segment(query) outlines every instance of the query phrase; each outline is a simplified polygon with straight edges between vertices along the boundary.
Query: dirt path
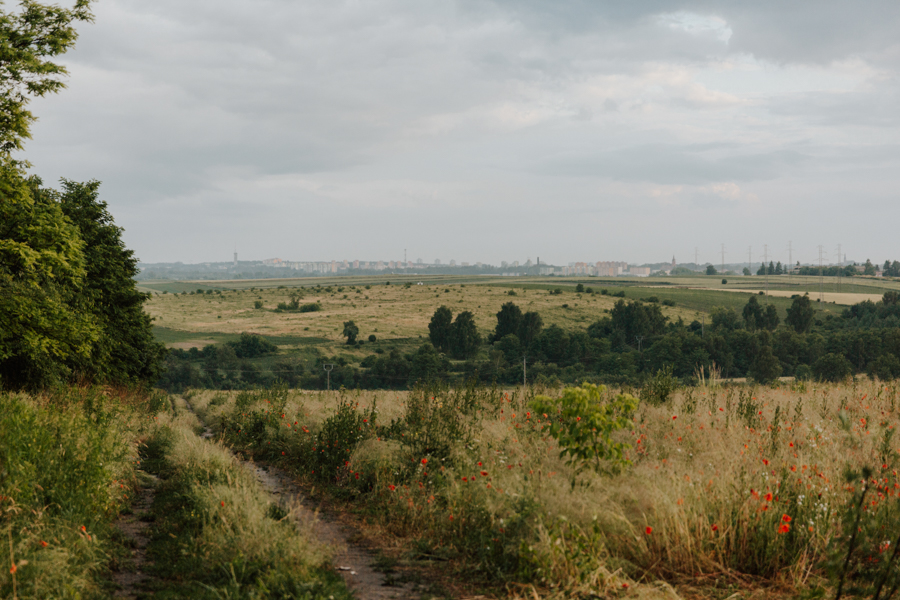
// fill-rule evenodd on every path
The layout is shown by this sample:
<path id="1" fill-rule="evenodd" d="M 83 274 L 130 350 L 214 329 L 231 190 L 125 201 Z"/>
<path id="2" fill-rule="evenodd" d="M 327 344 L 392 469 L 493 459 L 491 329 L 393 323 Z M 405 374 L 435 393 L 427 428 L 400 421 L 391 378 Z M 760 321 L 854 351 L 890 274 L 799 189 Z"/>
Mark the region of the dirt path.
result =
<path id="1" fill-rule="evenodd" d="M 131 551 L 130 562 L 125 565 L 126 569 L 115 572 L 112 577 L 113 582 L 118 588 L 112 597 L 135 600 L 146 593 L 145 584 L 152 579 L 145 571 L 145 566 L 148 562 L 146 554 L 146 548 L 149 542 L 148 530 L 150 526 L 148 517 L 154 500 L 157 480 L 155 476 L 140 471 L 141 480 L 141 486 L 131 507 L 131 514 L 121 514 L 115 525 L 129 541 L 132 547 Z"/>
<path id="2" fill-rule="evenodd" d="M 302 530 L 312 529 L 320 541 L 334 549 L 334 567 L 345 581 L 347 586 L 358 600 L 403 600 L 421 597 L 421 593 L 416 593 L 416 585 L 411 583 L 399 583 L 389 574 L 378 571 L 373 567 L 376 557 L 371 552 L 354 542 L 357 532 L 340 523 L 314 502 L 286 471 L 270 466 L 263 467 L 252 461 L 237 457 L 247 469 L 253 473 L 267 491 L 272 494 Z M 201 437 L 209 439 L 214 435 L 211 429 L 204 424 L 205 430 Z M 186 402 L 188 409 L 194 412 L 192 407 Z"/>

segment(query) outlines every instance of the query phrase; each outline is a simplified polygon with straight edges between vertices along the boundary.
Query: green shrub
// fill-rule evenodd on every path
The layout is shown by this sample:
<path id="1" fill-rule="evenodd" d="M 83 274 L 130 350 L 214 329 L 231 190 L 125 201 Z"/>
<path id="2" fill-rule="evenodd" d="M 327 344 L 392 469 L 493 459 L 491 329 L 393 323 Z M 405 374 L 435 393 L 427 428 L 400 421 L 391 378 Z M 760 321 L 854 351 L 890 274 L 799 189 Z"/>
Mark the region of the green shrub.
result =
<path id="1" fill-rule="evenodd" d="M 554 399 L 544 396 L 538 396 L 530 404 L 532 409 L 550 419 L 550 433 L 559 443 L 561 457 L 569 456 L 567 461 L 574 470 L 574 477 L 589 468 L 599 472 L 609 471 L 614 472 L 631 463 L 624 455 L 631 445 L 613 440 L 613 433 L 632 425 L 632 415 L 638 404 L 637 400 L 629 394 L 618 394 L 614 399 L 604 399 L 603 394 L 606 387 L 585 383 L 580 387 L 564 388 L 562 398 Z"/>
<path id="2" fill-rule="evenodd" d="M 299 312 L 304 313 L 313 312 L 317 312 L 322 310 L 322 305 L 318 302 L 313 303 L 308 303 L 302 304 L 299 308 Z"/>
<path id="3" fill-rule="evenodd" d="M 671 366 L 667 366 L 650 377 L 641 389 L 639 395 L 641 400 L 655 406 L 659 406 L 665 404 L 669 399 L 672 393 L 676 391 L 679 386 L 679 382 L 677 378 L 673 376 L 673 370 Z"/>
<path id="4" fill-rule="evenodd" d="M 838 382 L 846 379 L 852 374 L 852 365 L 843 355 L 835 353 L 829 353 L 819 358 L 813 365 L 812 370 L 814 375 L 819 381 Z"/>

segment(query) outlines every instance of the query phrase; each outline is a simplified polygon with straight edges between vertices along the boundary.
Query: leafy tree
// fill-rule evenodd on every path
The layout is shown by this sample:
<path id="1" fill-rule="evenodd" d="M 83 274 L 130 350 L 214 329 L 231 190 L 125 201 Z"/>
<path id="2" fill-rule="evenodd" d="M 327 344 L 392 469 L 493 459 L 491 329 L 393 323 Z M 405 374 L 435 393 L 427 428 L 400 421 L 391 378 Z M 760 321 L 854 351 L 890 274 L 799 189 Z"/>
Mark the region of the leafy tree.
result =
<path id="1" fill-rule="evenodd" d="M 876 275 L 876 267 L 872 264 L 871 260 L 867 259 L 864 266 L 864 270 L 863 274 L 872 276 Z"/>
<path id="2" fill-rule="evenodd" d="M 87 360 L 100 334 L 96 321 L 92 316 L 79 311 L 76 306 L 78 291 L 86 275 L 83 242 L 76 227 L 66 218 L 59 204 L 46 194 L 39 193 L 39 181 L 25 179 L 21 166 L 7 155 L 0 153 L 0 385 L 10 388 L 39 387 L 64 379 L 71 373 L 67 363 L 76 359 Z"/>
<path id="3" fill-rule="evenodd" d="M 711 264 L 706 266 L 706 275 L 716 275 L 717 273 L 717 269 L 716 271 L 715 267 Z"/>
<path id="4" fill-rule="evenodd" d="M 30 99 L 57 92 L 64 88 L 63 77 L 68 74 L 65 67 L 49 60 L 68 51 L 75 43 L 77 36 L 73 23 L 77 21 L 89 22 L 94 19 L 90 9 L 91 0 L 76 0 L 71 10 L 44 4 L 31 0 L 22 0 L 20 10 L 12 11 L 0 10 L 0 38 L 3 50 L 0 54 L 0 153 L 8 157 L 11 152 L 22 149 L 24 140 L 30 138 L 30 126 L 37 119 L 27 108 Z"/>
<path id="5" fill-rule="evenodd" d="M 539 314 L 535 310 L 524 313 L 518 335 L 519 340 L 524 348 L 528 348 L 535 341 L 542 331 L 543 323 Z"/>
<path id="6" fill-rule="evenodd" d="M 770 331 L 774 331 L 777 327 L 780 321 L 776 307 L 772 304 L 768 304 L 765 309 L 762 316 L 762 321 L 759 325 L 763 328 Z"/>
<path id="7" fill-rule="evenodd" d="M 714 307 L 710 312 L 712 326 L 714 330 L 721 331 L 730 331 L 740 327 L 740 322 L 738 314 L 731 308 Z"/>
<path id="8" fill-rule="evenodd" d="M 510 334 L 518 334 L 522 325 L 523 318 L 521 309 L 517 305 L 512 302 L 507 302 L 501 306 L 501 310 L 497 314 L 497 324 L 490 341 L 495 342 Z"/>
<path id="9" fill-rule="evenodd" d="M 786 324 L 792 328 L 798 333 L 804 333 L 808 332 L 814 319 L 815 311 L 813 307 L 808 294 L 801 296 L 797 296 L 793 299 L 792 304 L 787 310 Z"/>
<path id="10" fill-rule="evenodd" d="M 835 353 L 828 353 L 816 360 L 812 367 L 813 374 L 821 381 L 837 382 L 842 381 L 850 376 L 852 372 L 852 365 L 843 355 Z"/>
<path id="11" fill-rule="evenodd" d="M 776 275 L 780 275 L 784 272 L 780 261 L 779 260 L 775 266 L 774 271 L 775 276 Z"/>
<path id="12" fill-rule="evenodd" d="M 626 343 L 633 344 L 637 336 L 645 337 L 664 334 L 667 319 L 662 313 L 658 304 L 646 304 L 639 302 L 626 302 L 622 300 L 618 300 L 610 311 L 612 329 L 621 333 Z"/>
<path id="13" fill-rule="evenodd" d="M 768 274 L 767 273 L 767 269 L 765 263 L 761 263 L 759 268 L 757 271 L 756 275 L 760 276 Z"/>
<path id="14" fill-rule="evenodd" d="M 277 346 L 262 336 L 244 332 L 237 341 L 227 342 L 226 345 L 232 348 L 237 358 L 245 359 L 254 358 L 277 351 Z"/>
<path id="15" fill-rule="evenodd" d="M 414 384 L 418 382 L 425 383 L 439 378 L 446 374 L 446 370 L 443 362 L 440 356 L 431 344 L 427 343 L 421 345 L 410 361 L 409 383 Z"/>
<path id="16" fill-rule="evenodd" d="M 57 200 L 64 214 L 78 229 L 84 245 L 85 277 L 78 291 L 75 304 L 79 311 L 92 316 L 99 329 L 99 335 L 87 360 L 75 358 L 69 362 L 75 371 L 92 379 L 120 383 L 133 383 L 156 380 L 166 353 L 165 347 L 154 339 L 151 319 L 143 310 L 143 305 L 150 295 L 137 291 L 134 277 L 140 272 L 133 251 L 126 248 L 121 238 L 123 229 L 116 226 L 105 202 L 99 199 L 99 181 L 80 183 L 63 180 L 60 194 L 49 189 L 39 191 Z"/>
<path id="17" fill-rule="evenodd" d="M 347 338 L 347 344 L 351 345 L 356 343 L 357 336 L 359 335 L 359 329 L 352 320 L 343 323 L 344 326 L 342 335 Z"/>
<path id="18" fill-rule="evenodd" d="M 576 290 L 575 288 L 576 293 L 582 293 L 585 291 L 584 286 L 584 285 L 580 283 L 576 285 Z"/>
<path id="19" fill-rule="evenodd" d="M 460 359 L 466 359 L 470 358 L 476 354 L 481 344 L 482 340 L 475 323 L 474 316 L 469 310 L 458 314 L 452 325 L 450 336 L 451 342 L 450 347 L 450 351 L 453 356 Z"/>
<path id="20" fill-rule="evenodd" d="M 742 314 L 746 328 L 752 331 L 762 326 L 764 319 L 763 309 L 755 296 L 750 296 L 747 303 L 743 309 Z"/>
<path id="21" fill-rule="evenodd" d="M 282 382 L 291 388 L 295 388 L 300 385 L 302 378 L 305 373 L 305 369 L 302 363 L 296 362 L 289 360 L 282 360 L 275 363 L 272 369 L 272 373 L 276 380 Z"/>
<path id="22" fill-rule="evenodd" d="M 744 267 L 742 272 L 744 276 L 750 276 L 751 274 L 750 268 Z"/>
<path id="23" fill-rule="evenodd" d="M 771 343 L 771 336 L 766 332 L 759 333 L 759 345 L 754 359 L 748 372 L 749 376 L 760 383 L 766 384 L 772 382 L 780 376 L 782 371 L 782 367 L 778 358 L 774 355 Z"/>
<path id="24" fill-rule="evenodd" d="M 869 364 L 868 369 L 870 377 L 877 378 L 882 381 L 890 381 L 900 376 L 900 359 L 896 356 L 892 354 L 883 354 Z"/>
<path id="25" fill-rule="evenodd" d="M 444 352 L 449 351 L 451 340 L 451 330 L 453 315 L 451 310 L 445 306 L 441 306 L 435 311 L 429 324 L 429 337 L 434 347 Z"/>
<path id="26" fill-rule="evenodd" d="M 522 358 L 523 352 L 522 346 L 518 337 L 513 334 L 508 334 L 499 340 L 496 344 L 496 348 L 502 352 L 506 361 L 511 364 L 515 364 Z"/>

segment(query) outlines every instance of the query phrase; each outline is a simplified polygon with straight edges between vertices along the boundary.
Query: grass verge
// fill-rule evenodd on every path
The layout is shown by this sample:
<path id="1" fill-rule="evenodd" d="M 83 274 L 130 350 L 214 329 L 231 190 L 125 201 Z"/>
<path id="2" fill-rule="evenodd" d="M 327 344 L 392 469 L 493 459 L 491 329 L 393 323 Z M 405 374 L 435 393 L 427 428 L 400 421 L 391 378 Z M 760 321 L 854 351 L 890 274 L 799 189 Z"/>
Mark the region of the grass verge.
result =
<path id="1" fill-rule="evenodd" d="M 128 506 L 134 488 L 138 438 L 165 400 L 158 396 L 99 388 L 62 388 L 40 395 L 0 394 L 0 543 L 0 596 L 24 598 L 104 598 L 110 596 L 109 572 L 125 554 L 121 538 L 112 525 L 119 512 Z"/>
<path id="2" fill-rule="evenodd" d="M 148 552 L 161 583 L 153 596 L 158 598 L 245 599 L 270 598 L 297 599 L 327 598 L 331 600 L 351 599 L 343 582 L 328 566 L 328 550 L 312 540 L 312 533 L 294 524 L 287 509 L 273 503 L 250 473 L 238 463 L 226 448 L 198 437 L 199 423 L 182 405 L 175 412 L 159 417 L 159 424 L 142 449 L 143 465 L 161 478 L 153 508 L 155 522 Z"/>

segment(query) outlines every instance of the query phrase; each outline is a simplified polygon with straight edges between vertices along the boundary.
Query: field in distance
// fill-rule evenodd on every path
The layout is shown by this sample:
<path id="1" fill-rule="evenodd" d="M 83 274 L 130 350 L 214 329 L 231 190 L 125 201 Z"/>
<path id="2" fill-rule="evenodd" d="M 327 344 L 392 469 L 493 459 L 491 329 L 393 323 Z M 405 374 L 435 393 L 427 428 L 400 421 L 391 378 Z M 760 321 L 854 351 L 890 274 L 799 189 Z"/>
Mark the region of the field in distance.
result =
<path id="1" fill-rule="evenodd" d="M 496 326 L 496 315 L 503 303 L 513 301 L 524 311 L 539 311 L 545 325 L 557 325 L 567 330 L 581 329 L 601 318 L 620 298 L 611 294 L 624 294 L 625 300 L 656 299 L 669 320 L 708 321 L 708 313 L 717 306 L 740 310 L 764 283 L 764 277 L 741 277 L 740 284 L 748 289 L 735 294 L 736 285 L 721 283 L 721 277 L 662 278 L 572 278 L 401 276 L 395 274 L 378 277 L 330 277 L 236 281 L 146 282 L 141 288 L 154 292 L 146 310 L 155 319 L 158 338 L 172 347 L 186 348 L 235 339 L 243 331 L 269 336 L 284 350 L 315 348 L 334 351 L 343 341 L 343 323 L 352 319 L 359 328 L 362 341 L 375 334 L 377 340 L 394 346 L 415 347 L 427 338 L 429 321 L 436 308 L 446 304 L 455 313 L 471 311 L 482 334 L 486 336 Z M 854 284 L 842 283 L 842 291 L 852 289 L 837 298 L 846 304 L 814 303 L 820 313 L 839 315 L 845 306 L 900 287 L 897 282 L 864 280 Z M 790 295 L 809 292 L 812 298 L 817 298 L 818 281 L 783 277 L 770 277 L 769 290 L 781 290 L 778 297 L 772 294 L 766 300 L 777 307 L 782 320 L 791 302 Z M 295 293 L 301 303 L 320 303 L 322 311 L 305 313 L 276 311 L 278 304 L 288 302 Z M 367 353 L 365 347 L 347 352 Z M 578 284 L 584 286 L 585 292 L 575 292 Z"/>

